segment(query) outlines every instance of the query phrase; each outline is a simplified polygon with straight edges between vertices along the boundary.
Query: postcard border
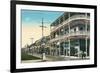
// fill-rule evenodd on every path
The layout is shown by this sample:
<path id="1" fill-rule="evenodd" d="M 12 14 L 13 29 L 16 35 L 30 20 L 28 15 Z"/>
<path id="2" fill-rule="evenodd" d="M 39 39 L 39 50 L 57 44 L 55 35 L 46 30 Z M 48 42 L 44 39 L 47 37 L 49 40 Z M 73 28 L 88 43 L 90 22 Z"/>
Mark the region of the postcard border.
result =
<path id="1" fill-rule="evenodd" d="M 10 57 L 11 57 L 10 61 L 11 59 L 10 64 L 11 64 L 10 67 L 10 71 L 13 72 L 22 72 L 37 71 L 41 71 L 50 70 L 54 70 L 69 69 L 73 69 L 86 68 L 97 67 L 97 6 L 91 5 L 83 5 L 79 4 L 81 5 L 77 4 L 69 4 L 55 3 L 41 2 L 26 1 L 11 1 L 11 12 L 10 16 L 11 14 L 11 20 L 10 18 L 11 22 L 10 20 L 11 24 L 10 28 L 11 26 L 10 33 L 11 33 L 10 36 L 10 46 L 11 50 L 10 53 L 11 51 Z M 95 22 L 94 29 L 94 49 L 95 47 L 94 54 L 94 64 L 84 65 L 80 65 L 66 66 L 48 67 L 34 68 L 30 68 L 20 69 L 16 69 L 16 6 L 17 4 L 26 5 L 34 5 L 47 6 L 62 7 L 66 7 L 79 8 L 83 8 L 94 9 L 94 24 Z"/>

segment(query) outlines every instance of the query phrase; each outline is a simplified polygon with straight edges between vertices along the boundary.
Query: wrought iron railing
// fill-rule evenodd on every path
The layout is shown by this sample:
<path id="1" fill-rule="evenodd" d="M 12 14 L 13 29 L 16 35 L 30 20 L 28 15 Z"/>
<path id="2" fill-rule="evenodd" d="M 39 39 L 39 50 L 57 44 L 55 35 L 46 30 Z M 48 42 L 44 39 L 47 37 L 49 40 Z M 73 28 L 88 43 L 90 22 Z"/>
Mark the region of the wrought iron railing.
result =
<path id="1" fill-rule="evenodd" d="M 60 35 L 57 37 L 51 39 L 50 42 L 52 42 L 64 39 L 69 37 L 76 36 L 82 36 L 80 35 L 90 36 L 90 31 L 87 31 L 83 30 L 85 31 L 80 31 L 72 32 L 62 35 Z"/>
<path id="2" fill-rule="evenodd" d="M 88 15 L 87 17 L 84 15 L 74 15 L 72 16 L 66 20 L 62 22 L 62 23 L 55 26 L 51 29 L 51 33 L 52 32 L 60 28 L 65 25 L 66 25 L 73 20 L 80 19 L 90 19 L 90 17 Z"/>

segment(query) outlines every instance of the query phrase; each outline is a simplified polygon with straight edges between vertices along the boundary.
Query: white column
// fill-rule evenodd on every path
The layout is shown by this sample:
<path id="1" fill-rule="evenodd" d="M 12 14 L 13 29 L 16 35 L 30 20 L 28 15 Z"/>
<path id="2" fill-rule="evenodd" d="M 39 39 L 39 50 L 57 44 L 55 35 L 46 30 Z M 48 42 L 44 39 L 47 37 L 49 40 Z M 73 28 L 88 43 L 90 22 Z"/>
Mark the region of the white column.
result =
<path id="1" fill-rule="evenodd" d="M 65 55 L 67 56 L 67 48 L 65 47 L 65 51 L 66 51 Z M 65 39 L 64 43 L 64 47 L 65 45 L 66 46 L 65 42 L 67 41 Z"/>
<path id="2" fill-rule="evenodd" d="M 87 56 L 87 36 L 85 40 L 86 42 L 86 58 Z"/>
<path id="3" fill-rule="evenodd" d="M 56 43 L 56 56 L 58 56 L 58 55 L 57 48 L 58 50 L 57 45 L 57 41 Z"/>
<path id="4" fill-rule="evenodd" d="M 60 40 L 59 42 L 59 57 L 60 55 Z"/>
<path id="5" fill-rule="evenodd" d="M 69 40 L 69 57 L 70 55 L 70 38 Z"/>
<path id="6" fill-rule="evenodd" d="M 69 40 L 69 57 L 70 55 L 70 38 Z M 69 37 L 70 35 L 70 24 L 68 22 L 69 30 Z M 70 12 L 68 16 L 69 16 L 69 22 L 70 20 Z"/>
<path id="7" fill-rule="evenodd" d="M 63 42 L 63 53 L 65 56 L 65 39 Z M 63 32 L 62 30 L 63 35 L 62 35 L 63 37 L 65 33 L 64 29 L 64 25 L 62 28 Z"/>
<path id="8" fill-rule="evenodd" d="M 59 57 L 60 55 L 60 39 L 59 41 Z M 60 29 L 58 30 L 59 32 L 59 38 L 60 36 Z"/>
<path id="9" fill-rule="evenodd" d="M 50 48 L 50 54 L 52 57 L 52 45 Z"/>
<path id="10" fill-rule="evenodd" d="M 57 46 L 55 51 L 56 55 L 57 56 L 58 56 L 57 51 Z"/>
<path id="11" fill-rule="evenodd" d="M 69 41 L 69 57 L 70 55 L 70 37 L 68 41 Z M 69 27 L 69 37 L 70 35 L 70 25 L 68 25 Z"/>
<path id="12" fill-rule="evenodd" d="M 80 54 L 80 41 L 78 40 L 79 45 L 78 48 L 78 57 L 81 57 L 79 56 Z"/>
<path id="13" fill-rule="evenodd" d="M 49 51 L 50 49 L 49 53 L 50 51 L 49 55 L 51 55 L 51 42 L 50 44 L 50 48 Z"/>
<path id="14" fill-rule="evenodd" d="M 50 56 L 52 56 L 52 50 L 51 52 L 52 48 L 50 46 Z"/>
<path id="15" fill-rule="evenodd" d="M 87 56 L 87 37 L 85 38 L 86 44 L 86 58 Z M 85 24 L 85 30 L 87 35 L 87 20 Z M 85 15 L 87 19 L 87 12 Z"/>

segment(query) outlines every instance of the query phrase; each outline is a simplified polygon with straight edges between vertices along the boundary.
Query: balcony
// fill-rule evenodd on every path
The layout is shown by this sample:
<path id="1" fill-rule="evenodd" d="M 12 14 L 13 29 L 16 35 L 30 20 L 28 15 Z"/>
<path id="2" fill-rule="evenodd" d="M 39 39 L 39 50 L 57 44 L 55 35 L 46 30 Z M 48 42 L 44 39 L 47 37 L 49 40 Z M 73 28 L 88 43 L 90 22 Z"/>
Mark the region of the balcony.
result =
<path id="1" fill-rule="evenodd" d="M 60 40 L 65 40 L 66 38 L 75 37 L 75 39 L 77 35 L 77 38 L 81 36 L 89 37 L 90 35 L 90 31 L 85 32 L 87 31 L 78 31 L 76 32 L 71 32 L 68 34 L 60 35 L 57 37 L 50 40 L 50 42 L 52 42 Z"/>
<path id="2" fill-rule="evenodd" d="M 73 16 L 72 16 L 68 19 L 64 21 L 60 24 L 56 25 L 58 26 L 53 26 L 55 27 L 51 29 L 51 32 L 55 31 L 66 25 L 68 25 L 68 23 L 74 20 L 82 19 L 86 19 L 89 20 L 90 18 L 88 15 L 87 17 L 84 15 L 75 15 Z"/>

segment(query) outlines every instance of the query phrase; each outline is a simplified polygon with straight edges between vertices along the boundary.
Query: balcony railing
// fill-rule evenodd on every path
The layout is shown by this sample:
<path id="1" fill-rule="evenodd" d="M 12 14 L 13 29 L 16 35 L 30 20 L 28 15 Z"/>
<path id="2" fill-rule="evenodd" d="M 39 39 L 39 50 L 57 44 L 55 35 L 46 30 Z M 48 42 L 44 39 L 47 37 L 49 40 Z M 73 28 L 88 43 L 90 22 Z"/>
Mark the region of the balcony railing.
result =
<path id="1" fill-rule="evenodd" d="M 87 17 L 84 15 L 75 15 L 73 16 L 72 16 L 66 20 L 62 22 L 63 23 L 56 25 L 58 26 L 53 26 L 55 27 L 51 29 L 51 32 L 55 31 L 65 25 L 66 25 L 70 22 L 77 19 L 90 19 L 90 17 L 88 15 Z"/>
<path id="2" fill-rule="evenodd" d="M 70 34 L 68 35 L 72 36 L 83 35 L 89 35 L 91 33 L 89 31 L 85 32 L 87 31 L 78 31 L 76 32 L 70 32 Z"/>
<path id="3" fill-rule="evenodd" d="M 81 36 L 84 35 L 88 37 L 90 36 L 90 31 L 78 31 L 74 32 L 70 32 L 69 34 L 59 35 L 59 36 L 54 38 L 49 41 L 52 42 L 65 39 L 66 38 L 77 36 Z"/>
<path id="4" fill-rule="evenodd" d="M 86 15 L 75 15 L 73 16 L 72 16 L 68 19 L 80 18 L 80 19 L 85 17 L 86 18 L 91 18 L 88 16 L 86 17 Z"/>

